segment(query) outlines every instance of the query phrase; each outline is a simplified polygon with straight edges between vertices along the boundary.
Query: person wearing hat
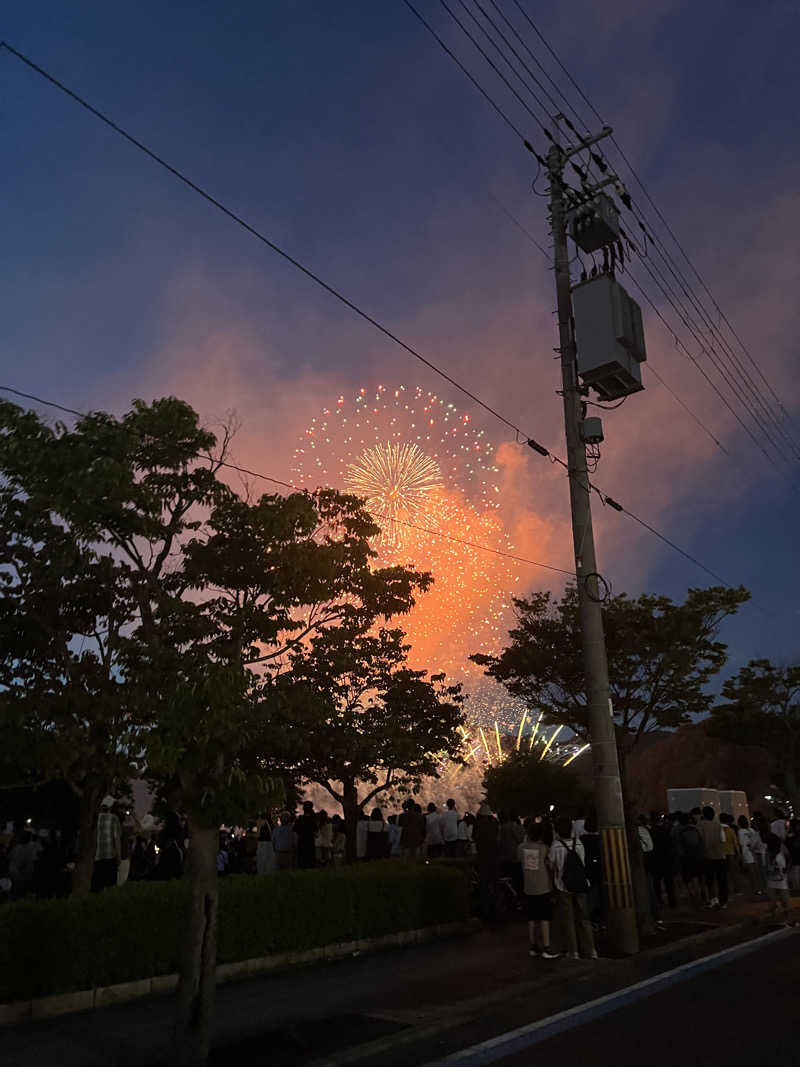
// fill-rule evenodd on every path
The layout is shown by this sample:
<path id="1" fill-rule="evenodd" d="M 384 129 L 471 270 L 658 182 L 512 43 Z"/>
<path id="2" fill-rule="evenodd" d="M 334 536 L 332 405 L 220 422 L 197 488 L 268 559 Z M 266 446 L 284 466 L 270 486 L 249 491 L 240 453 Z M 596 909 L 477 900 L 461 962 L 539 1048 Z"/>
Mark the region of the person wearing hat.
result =
<path id="1" fill-rule="evenodd" d="M 92 884 L 92 890 L 96 892 L 117 884 L 118 869 L 121 857 L 121 831 L 119 819 L 113 811 L 115 801 L 112 796 L 106 794 L 101 803 L 101 809 L 97 823 L 96 848 Z"/>

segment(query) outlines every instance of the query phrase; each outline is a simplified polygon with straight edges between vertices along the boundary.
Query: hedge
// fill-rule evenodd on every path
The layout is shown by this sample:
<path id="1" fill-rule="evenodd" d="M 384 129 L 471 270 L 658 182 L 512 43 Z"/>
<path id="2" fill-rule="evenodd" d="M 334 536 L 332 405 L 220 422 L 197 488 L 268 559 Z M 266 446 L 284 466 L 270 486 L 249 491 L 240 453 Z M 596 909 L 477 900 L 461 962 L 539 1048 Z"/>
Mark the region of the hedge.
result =
<path id="1" fill-rule="evenodd" d="M 417 865 L 391 860 L 347 867 L 310 871 L 289 871 L 267 876 L 238 875 L 220 879 L 218 963 L 226 963 L 382 935 L 468 918 L 468 902 L 463 872 L 446 864 Z M 175 972 L 178 968 L 187 885 L 181 881 L 133 883 L 95 895 L 55 900 L 23 900 L 0 907 L 0 1003 L 99 987 Z"/>

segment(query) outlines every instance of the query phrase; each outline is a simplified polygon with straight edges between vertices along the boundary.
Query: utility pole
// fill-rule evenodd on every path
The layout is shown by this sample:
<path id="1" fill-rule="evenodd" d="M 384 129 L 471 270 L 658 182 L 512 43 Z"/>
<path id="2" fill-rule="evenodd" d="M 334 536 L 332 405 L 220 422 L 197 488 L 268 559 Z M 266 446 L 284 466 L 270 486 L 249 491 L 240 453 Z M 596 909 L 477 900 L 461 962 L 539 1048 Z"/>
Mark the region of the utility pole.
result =
<path id="1" fill-rule="evenodd" d="M 608 928 L 613 949 L 622 954 L 635 954 L 639 948 L 615 730 L 609 688 L 607 659 L 591 515 L 591 500 L 586 458 L 586 447 L 582 434 L 582 398 L 579 390 L 576 343 L 574 335 L 563 173 L 565 164 L 573 153 L 553 143 L 547 157 L 554 256 L 567 454 L 580 627 L 588 705 L 595 802 L 602 846 L 604 876 L 608 898 Z"/>

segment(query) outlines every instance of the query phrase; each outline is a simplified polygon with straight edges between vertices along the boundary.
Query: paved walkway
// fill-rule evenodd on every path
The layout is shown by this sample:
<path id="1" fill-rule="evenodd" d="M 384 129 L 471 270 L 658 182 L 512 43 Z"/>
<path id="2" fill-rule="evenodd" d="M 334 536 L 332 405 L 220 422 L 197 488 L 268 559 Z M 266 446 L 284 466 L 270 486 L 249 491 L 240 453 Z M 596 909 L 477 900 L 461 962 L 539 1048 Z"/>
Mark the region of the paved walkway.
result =
<path id="1" fill-rule="evenodd" d="M 488 1036 L 595 997 L 763 931 L 765 907 L 737 901 L 726 912 L 676 912 L 666 932 L 652 939 L 640 956 L 630 960 L 548 961 L 528 959 L 526 924 L 515 922 L 444 942 L 386 952 L 253 979 L 219 987 L 214 1062 L 236 1067 L 268 1061 L 272 1067 L 309 1067 L 313 1064 L 375 1063 L 385 1067 L 421 1065 Z M 0 1031 L 0 1067 L 149 1067 L 160 1062 L 169 1041 L 173 1004 L 170 997 L 142 1000 L 98 1011 Z"/>

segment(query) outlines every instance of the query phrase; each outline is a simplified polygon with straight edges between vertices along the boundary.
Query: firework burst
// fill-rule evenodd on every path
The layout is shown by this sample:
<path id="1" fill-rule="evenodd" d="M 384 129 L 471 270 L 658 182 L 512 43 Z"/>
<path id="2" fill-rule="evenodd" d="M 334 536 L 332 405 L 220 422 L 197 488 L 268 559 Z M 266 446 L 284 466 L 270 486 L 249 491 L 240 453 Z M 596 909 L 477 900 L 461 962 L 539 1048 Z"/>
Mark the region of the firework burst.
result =
<path id="1" fill-rule="evenodd" d="M 463 681 L 470 696 L 470 717 L 491 729 L 494 718 L 517 718 L 522 709 L 468 660 L 476 652 L 496 653 L 503 645 L 511 600 L 520 577 L 519 566 L 506 556 L 479 550 L 481 544 L 502 553 L 513 552 L 513 545 L 499 513 L 499 472 L 492 443 L 471 422 L 470 416 L 431 392 L 399 386 L 393 390 L 380 386 L 372 390 L 362 388 L 352 397 L 342 395 L 311 422 L 294 454 L 293 475 L 301 485 L 328 484 L 362 496 L 383 533 L 375 542 L 380 564 L 412 564 L 433 574 L 434 584 L 401 624 L 409 636 L 414 664 Z"/>
<path id="2" fill-rule="evenodd" d="M 425 454 L 416 444 L 391 442 L 366 448 L 355 462 L 349 463 L 346 473 L 346 485 L 349 490 L 366 499 L 367 507 L 381 528 L 379 543 L 399 551 L 408 535 L 408 523 L 418 524 L 432 508 L 431 491 L 442 486 L 441 473 L 437 462 Z"/>

